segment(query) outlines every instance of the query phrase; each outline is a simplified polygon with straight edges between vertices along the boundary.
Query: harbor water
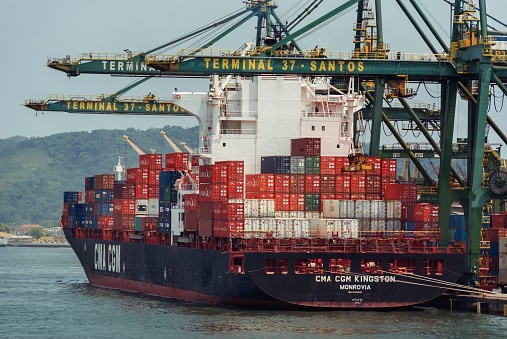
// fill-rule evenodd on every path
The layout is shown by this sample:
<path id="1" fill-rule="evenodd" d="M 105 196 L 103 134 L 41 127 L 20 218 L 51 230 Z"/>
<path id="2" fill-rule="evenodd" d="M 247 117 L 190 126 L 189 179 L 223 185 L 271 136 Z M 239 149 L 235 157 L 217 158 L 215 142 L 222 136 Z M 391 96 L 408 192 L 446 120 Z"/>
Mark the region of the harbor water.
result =
<path id="1" fill-rule="evenodd" d="M 214 337 L 277 338 L 309 338 L 346 337 L 391 338 L 422 337 L 501 338 L 507 333 L 507 318 L 496 315 L 478 314 L 470 312 L 454 312 L 429 308 L 414 308 L 392 311 L 289 311 L 257 310 L 214 306 L 170 300 L 93 287 L 89 285 L 79 262 L 70 248 L 39 248 L 8 247 L 0 249 L 0 338 L 179 338 L 185 336 L 189 338 Z"/>

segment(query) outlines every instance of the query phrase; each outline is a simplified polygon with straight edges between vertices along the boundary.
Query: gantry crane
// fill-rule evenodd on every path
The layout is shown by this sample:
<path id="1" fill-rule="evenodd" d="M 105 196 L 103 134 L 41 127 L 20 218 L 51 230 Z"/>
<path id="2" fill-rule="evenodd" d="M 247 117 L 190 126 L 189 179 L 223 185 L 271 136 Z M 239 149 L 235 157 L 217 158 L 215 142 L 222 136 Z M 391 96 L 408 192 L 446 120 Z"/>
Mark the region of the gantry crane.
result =
<path id="1" fill-rule="evenodd" d="M 431 52 L 427 54 L 390 53 L 384 41 L 380 0 L 375 0 L 375 11 L 366 0 L 349 0 L 305 26 L 291 32 L 300 20 L 285 24 L 274 12 L 277 6 L 274 1 L 253 1 L 247 1 L 246 9 L 146 52 L 109 55 L 94 53 L 81 54 L 77 59 L 48 59 L 48 66 L 74 77 L 83 73 L 146 76 L 187 76 L 236 75 L 249 76 L 258 74 L 316 76 L 331 77 L 338 82 L 353 76 L 361 79 L 360 85 L 367 97 L 371 127 L 370 156 L 378 156 L 380 151 L 380 139 L 382 124 L 390 131 L 428 183 L 432 180 L 419 160 L 392 123 L 388 114 L 400 114 L 402 119 L 413 121 L 440 157 L 438 195 L 440 210 L 441 243 L 447 245 L 450 208 L 453 201 L 460 201 L 465 208 L 470 237 L 467 238 L 467 264 L 465 269 L 468 279 L 476 275 L 478 265 L 482 206 L 493 194 L 483 186 L 482 169 L 486 123 L 490 125 L 507 145 L 507 138 L 487 114 L 490 85 L 495 85 L 506 95 L 507 89 L 503 83 L 507 81 L 506 60 L 492 55 L 492 42 L 487 26 L 486 0 L 479 0 L 476 6 L 473 1 L 454 0 L 450 45 L 443 41 L 415 0 L 395 0 Z M 302 35 L 348 9 L 357 4 L 354 51 L 335 53 L 320 49 L 302 51 L 297 41 Z M 434 141 L 420 118 L 422 113 L 411 107 L 404 98 L 414 93 L 407 90 L 407 83 L 432 83 L 440 85 L 441 109 L 431 119 L 439 121 L 440 141 Z M 470 151 L 468 156 L 469 176 L 465 182 L 451 165 L 457 91 L 469 100 L 469 117 L 468 136 Z M 207 50 L 211 45 L 254 16 L 257 17 L 257 36 L 254 49 L 241 56 L 237 50 Z M 243 15 L 242 19 L 218 36 L 197 49 L 184 49 L 173 55 L 151 54 L 154 52 L 238 18 Z M 444 52 L 439 52 L 406 6 L 407 1 L 411 4 Z M 402 112 L 396 112 L 382 104 L 386 95 L 392 99 L 398 99 L 403 107 Z M 463 189 L 453 190 L 448 183 L 451 176 L 457 178 Z M 396 94 L 385 93 L 388 82 L 395 83 Z M 477 88 L 474 94 L 469 93 L 475 83 Z M 368 89 L 365 82 L 373 83 Z M 308 8 L 305 15 L 313 10 Z"/>

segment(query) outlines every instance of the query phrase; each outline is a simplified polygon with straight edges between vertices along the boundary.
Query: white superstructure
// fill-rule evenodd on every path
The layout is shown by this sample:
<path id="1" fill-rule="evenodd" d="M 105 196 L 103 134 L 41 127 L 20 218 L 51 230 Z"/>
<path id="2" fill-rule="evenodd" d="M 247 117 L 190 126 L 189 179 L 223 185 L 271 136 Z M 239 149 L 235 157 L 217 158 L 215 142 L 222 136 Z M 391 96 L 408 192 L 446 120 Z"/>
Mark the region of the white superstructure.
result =
<path id="1" fill-rule="evenodd" d="M 224 160 L 243 160 L 245 164 L 245 173 L 260 173 L 261 156 L 290 155 L 291 139 L 309 137 L 321 138 L 321 156 L 346 156 L 354 149 L 353 138 L 354 113 L 364 106 L 364 97 L 352 91 L 353 85 L 346 94 L 331 94 L 331 87 L 327 78 L 309 79 L 291 75 L 261 75 L 250 78 L 236 77 L 225 77 L 221 79 L 217 76 L 211 77 L 209 93 L 177 93 L 176 103 L 196 115 L 199 122 L 201 135 L 200 146 L 200 153 L 206 164 Z"/>

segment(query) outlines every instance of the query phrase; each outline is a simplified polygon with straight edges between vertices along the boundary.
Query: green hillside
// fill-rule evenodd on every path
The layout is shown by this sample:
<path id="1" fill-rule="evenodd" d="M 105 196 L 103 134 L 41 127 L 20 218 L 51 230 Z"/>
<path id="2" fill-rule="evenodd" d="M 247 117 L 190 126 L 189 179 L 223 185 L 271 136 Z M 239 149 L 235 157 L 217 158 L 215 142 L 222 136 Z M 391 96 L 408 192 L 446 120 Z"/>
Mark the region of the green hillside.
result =
<path id="1" fill-rule="evenodd" d="M 98 130 L 90 132 L 76 132 L 56 134 L 46 137 L 23 138 L 19 136 L 7 139 L 0 139 L 0 210 L 0 223 L 14 226 L 24 224 L 43 224 L 57 221 L 61 214 L 64 191 L 84 191 L 84 178 L 98 174 L 114 173 L 113 168 L 118 162 L 118 156 L 122 156 L 122 165 L 128 168 L 139 166 L 137 153 L 121 137 L 126 134 L 147 153 L 152 149 L 161 154 L 173 152 L 169 145 L 160 134 L 161 129 L 138 130 L 131 128 L 126 130 Z M 183 141 L 193 148 L 198 147 L 198 127 L 186 128 L 167 126 L 162 129 L 178 144 Z"/>

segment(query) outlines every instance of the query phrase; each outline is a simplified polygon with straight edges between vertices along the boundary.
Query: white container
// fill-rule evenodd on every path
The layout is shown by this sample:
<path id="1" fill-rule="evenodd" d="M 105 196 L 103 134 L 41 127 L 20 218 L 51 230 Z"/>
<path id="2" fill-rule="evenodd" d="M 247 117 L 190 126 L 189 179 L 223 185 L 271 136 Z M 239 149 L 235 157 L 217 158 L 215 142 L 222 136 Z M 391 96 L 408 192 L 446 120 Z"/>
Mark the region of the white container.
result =
<path id="1" fill-rule="evenodd" d="M 274 216 L 276 218 L 290 218 L 290 212 L 288 211 L 275 211 Z"/>
<path id="2" fill-rule="evenodd" d="M 355 217 L 353 218 L 360 219 L 367 219 L 371 218 L 371 201 L 367 200 L 358 200 L 356 201 L 355 202 Z"/>
<path id="3" fill-rule="evenodd" d="M 274 237 L 281 238 L 292 238 L 293 236 L 293 223 L 292 219 L 276 219 L 277 221 L 277 229 L 276 236 Z"/>
<path id="4" fill-rule="evenodd" d="M 321 217 L 321 216 L 320 212 L 310 211 L 306 211 L 305 214 L 305 219 L 320 219 Z"/>
<path id="5" fill-rule="evenodd" d="M 135 211 L 135 215 L 148 215 L 148 208 L 149 204 L 148 199 L 136 199 L 135 202 L 136 207 Z"/>
<path id="6" fill-rule="evenodd" d="M 499 253 L 507 254 L 507 239 L 506 237 L 503 237 L 499 238 Z"/>
<path id="7" fill-rule="evenodd" d="M 402 224 L 400 219 L 387 219 L 386 222 L 386 231 L 389 232 L 394 232 L 401 231 L 402 228 Z"/>
<path id="8" fill-rule="evenodd" d="M 359 219 L 358 222 L 359 224 L 358 229 L 360 233 L 360 235 L 363 235 L 363 232 L 370 232 L 372 231 L 371 226 L 371 219 Z"/>
<path id="9" fill-rule="evenodd" d="M 377 232 L 382 231 L 386 231 L 386 219 L 371 219 L 371 231 Z"/>
<path id="10" fill-rule="evenodd" d="M 268 236 L 268 234 L 274 235 L 277 229 L 277 220 L 273 218 L 262 218 L 264 219 L 260 219 L 260 231 L 265 235 L 263 236 Z"/>
<path id="11" fill-rule="evenodd" d="M 148 216 L 158 216 L 159 214 L 159 199 L 149 199 L 148 202 Z"/>
<path id="12" fill-rule="evenodd" d="M 373 219 L 384 219 L 387 217 L 385 216 L 386 210 L 386 202 L 382 200 L 371 200 L 371 204 L 370 217 Z"/>
<path id="13" fill-rule="evenodd" d="M 338 200 L 324 200 L 323 203 L 323 218 L 328 218 L 335 219 L 340 218 L 340 201 Z"/>
<path id="14" fill-rule="evenodd" d="M 507 270 L 501 270 L 501 269 L 499 270 L 498 283 L 500 283 L 507 284 Z"/>
<path id="15" fill-rule="evenodd" d="M 273 199 L 261 199 L 263 200 L 259 200 L 259 217 L 262 218 L 271 218 L 275 217 L 275 200 Z"/>
<path id="16" fill-rule="evenodd" d="M 342 222 L 342 230 L 343 238 L 350 238 L 355 239 L 359 238 L 359 220 L 355 219 L 343 219 Z"/>
<path id="17" fill-rule="evenodd" d="M 305 212 L 303 211 L 290 211 L 289 214 L 289 218 L 298 219 L 304 219 L 305 217 Z"/>
<path id="18" fill-rule="evenodd" d="M 386 219 L 401 219 L 402 211 L 402 201 L 390 200 L 386 202 Z"/>
<path id="19" fill-rule="evenodd" d="M 257 199 L 246 199 L 244 205 L 244 212 L 245 218 L 258 218 L 260 217 L 259 212 L 259 200 Z"/>
<path id="20" fill-rule="evenodd" d="M 252 238 L 253 236 L 253 228 L 252 223 L 253 219 L 245 218 L 244 221 L 244 237 L 247 238 Z"/>
<path id="21" fill-rule="evenodd" d="M 312 219 L 309 221 L 309 225 L 310 237 L 315 238 L 327 238 L 327 234 L 328 224 L 326 219 Z"/>
<path id="22" fill-rule="evenodd" d="M 339 200 L 339 217 L 343 219 L 351 219 L 355 218 L 355 201 L 353 200 Z"/>
<path id="23" fill-rule="evenodd" d="M 507 254 L 503 253 L 500 253 L 499 256 L 499 270 L 507 270 Z"/>

